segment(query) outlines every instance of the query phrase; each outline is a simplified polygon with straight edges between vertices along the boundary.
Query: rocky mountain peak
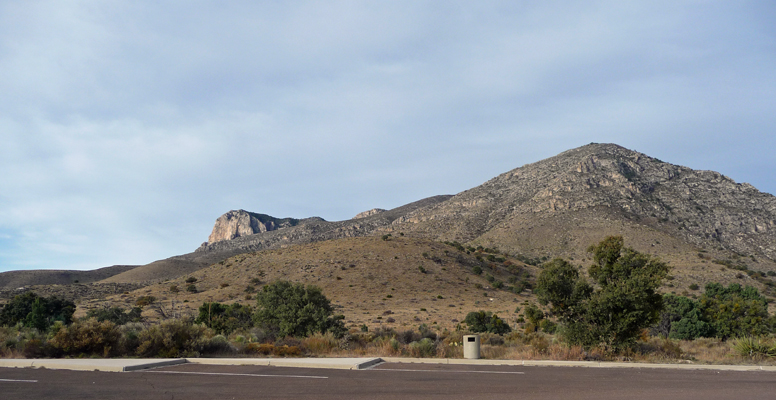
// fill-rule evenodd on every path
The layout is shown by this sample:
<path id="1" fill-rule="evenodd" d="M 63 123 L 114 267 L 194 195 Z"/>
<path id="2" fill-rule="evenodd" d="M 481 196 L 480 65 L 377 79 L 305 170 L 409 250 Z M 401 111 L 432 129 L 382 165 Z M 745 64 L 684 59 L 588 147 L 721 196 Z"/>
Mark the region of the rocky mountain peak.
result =
<path id="1" fill-rule="evenodd" d="M 375 208 L 370 210 L 362 212 L 353 217 L 352 219 L 360 219 L 368 217 L 374 215 L 382 213 L 387 211 L 388 210 L 377 208 Z"/>
<path id="2" fill-rule="evenodd" d="M 240 237 L 266 232 L 297 225 L 299 220 L 290 218 L 280 219 L 272 217 L 268 215 L 254 213 L 243 210 L 231 210 L 218 218 L 208 239 L 208 244 L 233 239 Z"/>
<path id="3" fill-rule="evenodd" d="M 486 237 L 494 243 L 502 242 L 505 248 L 520 249 L 518 232 L 526 231 L 551 219 L 557 230 L 553 239 L 561 248 L 567 240 L 568 232 L 583 223 L 605 232 L 612 227 L 604 221 L 617 219 L 636 226 L 649 227 L 698 246 L 727 249 L 738 253 L 764 256 L 774 261 L 776 256 L 776 196 L 760 192 L 750 185 L 737 183 L 722 174 L 711 171 L 701 171 L 667 163 L 647 155 L 612 144 L 591 144 L 564 152 L 556 156 L 509 171 L 479 186 L 461 193 L 447 201 L 408 215 L 398 220 L 394 224 L 415 223 L 423 231 L 434 234 L 441 239 L 465 242 Z"/>

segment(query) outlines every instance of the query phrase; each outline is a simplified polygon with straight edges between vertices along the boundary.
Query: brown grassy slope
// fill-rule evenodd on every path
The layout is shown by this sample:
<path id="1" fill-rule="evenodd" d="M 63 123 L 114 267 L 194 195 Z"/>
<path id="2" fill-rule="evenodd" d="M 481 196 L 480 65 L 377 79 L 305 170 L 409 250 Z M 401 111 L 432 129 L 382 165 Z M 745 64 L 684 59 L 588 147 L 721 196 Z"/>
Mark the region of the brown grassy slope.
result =
<path id="1" fill-rule="evenodd" d="M 518 295 L 502 290 L 493 290 L 485 278 L 488 273 L 505 282 L 511 275 L 503 265 L 492 264 L 494 268 L 487 267 L 481 276 L 471 273 L 472 266 L 481 264 L 474 256 L 463 253 L 448 245 L 426 240 L 401 237 L 397 235 L 386 241 L 378 237 L 350 238 L 308 244 L 235 256 L 194 273 L 121 295 L 109 297 L 107 301 L 95 300 L 81 302 L 78 313 L 85 313 L 86 309 L 108 304 L 130 306 L 141 296 L 155 296 L 168 315 L 192 315 L 204 301 L 235 302 L 254 305 L 254 300 L 246 300 L 246 289 L 254 278 L 259 278 L 263 284 L 279 279 L 317 285 L 336 306 L 337 312 L 346 316 L 346 326 L 388 326 L 400 329 L 416 328 L 422 323 L 452 328 L 470 311 L 482 309 L 495 312 L 514 324 L 516 306 L 532 296 L 526 294 Z M 190 293 L 185 290 L 187 277 L 195 277 L 198 293 Z M 516 263 L 535 277 L 538 268 Z M 173 294 L 169 288 L 174 285 L 181 290 Z M 388 318 L 393 318 L 396 322 L 388 322 Z M 423 266 L 425 274 L 418 269 Z"/>
<path id="2" fill-rule="evenodd" d="M 337 313 L 345 314 L 347 326 L 390 326 L 399 329 L 415 328 L 422 323 L 452 328 L 470 311 L 485 310 L 497 313 L 514 326 L 517 315 L 513 310 L 527 300 L 534 301 L 534 296 L 528 292 L 517 295 L 505 290 L 494 290 L 485 278 L 489 273 L 505 284 L 512 275 L 504 264 L 482 262 L 445 244 L 424 239 L 405 237 L 396 234 L 386 241 L 378 237 L 350 238 L 293 246 L 285 248 L 238 255 L 187 275 L 102 300 L 93 298 L 79 303 L 79 315 L 84 315 L 87 309 L 109 304 L 130 307 L 142 296 L 155 296 L 167 316 L 194 315 L 198 306 L 206 301 L 231 302 L 254 305 L 254 301 L 246 290 L 250 285 L 259 291 L 261 285 L 279 279 L 317 285 L 337 307 Z M 700 295 L 706 282 L 720 282 L 726 285 L 735 282 L 744 285 L 753 285 L 764 291 L 765 287 L 747 275 L 711 262 L 712 253 L 699 253 L 677 240 L 644 231 L 624 230 L 613 222 L 612 232 L 634 235 L 635 239 L 626 238 L 626 246 L 657 248 L 645 253 L 658 254 L 672 266 L 671 278 L 661 291 L 687 295 Z M 567 258 L 584 271 L 591 263 L 588 253 L 575 254 Z M 508 257 L 508 262 L 518 266 L 520 270 L 535 278 L 541 270 Z M 197 293 L 186 292 L 186 278 L 196 278 Z M 484 271 L 479 277 L 471 271 L 474 265 L 481 265 Z M 591 237 L 584 247 L 597 243 L 604 237 Z M 159 316 L 149 308 L 145 315 L 152 318 Z M 699 284 L 700 290 L 688 289 L 691 283 Z M 179 293 L 171 293 L 170 286 L 177 286 Z M 253 284 L 252 279 L 259 279 L 261 284 Z M 423 267 L 427 273 L 422 273 L 418 267 Z"/>
<path id="3" fill-rule="evenodd" d="M 23 286 L 36 285 L 62 285 L 71 284 L 77 281 L 79 283 L 89 283 L 99 281 L 134 269 L 138 266 L 122 265 L 107 267 L 88 271 L 66 270 L 30 270 L 12 271 L 0 273 L 0 288 L 16 289 Z"/>

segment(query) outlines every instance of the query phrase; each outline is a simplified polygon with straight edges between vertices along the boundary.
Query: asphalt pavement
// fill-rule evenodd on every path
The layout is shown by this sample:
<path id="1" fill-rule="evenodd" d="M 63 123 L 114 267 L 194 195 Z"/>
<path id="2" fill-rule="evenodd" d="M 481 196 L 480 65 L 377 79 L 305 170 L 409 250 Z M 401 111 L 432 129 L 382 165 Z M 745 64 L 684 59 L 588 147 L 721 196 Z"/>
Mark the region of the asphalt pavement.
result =
<path id="1" fill-rule="evenodd" d="M 445 399 L 559 399 L 634 400 L 664 398 L 684 400 L 773 399 L 776 386 L 776 374 L 766 370 L 743 371 L 721 370 L 684 370 L 672 368 L 613 368 L 566 366 L 541 367 L 524 365 L 491 365 L 471 363 L 453 363 L 385 362 L 359 369 L 311 368 L 300 363 L 294 368 L 265 365 L 217 365 L 189 362 L 122 373 L 93 371 L 54 370 L 46 368 L 0 368 L 0 392 L 3 399 L 172 399 L 266 399 L 283 398 L 306 399 Z"/>

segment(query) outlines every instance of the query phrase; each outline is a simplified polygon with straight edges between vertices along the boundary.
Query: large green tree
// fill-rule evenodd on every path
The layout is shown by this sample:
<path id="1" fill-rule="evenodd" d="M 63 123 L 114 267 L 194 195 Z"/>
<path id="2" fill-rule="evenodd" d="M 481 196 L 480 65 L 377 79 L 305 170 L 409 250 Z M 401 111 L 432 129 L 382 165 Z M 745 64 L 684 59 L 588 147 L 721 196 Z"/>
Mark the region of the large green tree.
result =
<path id="1" fill-rule="evenodd" d="M 569 342 L 587 347 L 602 345 L 613 350 L 619 350 L 632 344 L 643 329 L 657 323 L 662 307 L 662 296 L 656 292 L 668 272 L 668 266 L 657 259 L 625 247 L 622 236 L 610 236 L 587 250 L 593 255 L 593 263 L 588 270 L 588 274 L 594 281 L 595 287 L 586 281 L 572 265 L 558 258 L 545 266 L 537 281 L 536 293 L 541 303 L 550 305 L 550 310 L 563 324 L 562 333 Z"/>
<path id="2" fill-rule="evenodd" d="M 333 315 L 333 309 L 329 301 L 322 293 L 321 289 L 311 285 L 307 286 L 280 280 L 266 285 L 256 294 L 257 304 L 254 320 L 257 325 L 281 337 L 290 336 L 304 337 L 314 333 L 332 332 L 336 335 L 341 335 L 345 331 L 341 315 Z"/>

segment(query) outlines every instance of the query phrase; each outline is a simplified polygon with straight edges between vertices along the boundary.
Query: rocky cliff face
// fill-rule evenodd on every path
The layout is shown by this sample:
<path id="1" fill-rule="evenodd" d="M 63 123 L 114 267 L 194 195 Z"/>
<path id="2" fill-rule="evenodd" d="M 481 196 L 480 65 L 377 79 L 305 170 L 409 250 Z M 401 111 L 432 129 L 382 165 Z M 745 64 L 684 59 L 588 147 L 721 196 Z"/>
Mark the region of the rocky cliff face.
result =
<path id="1" fill-rule="evenodd" d="M 266 215 L 253 213 L 242 210 L 233 210 L 224 214 L 218 218 L 210 235 L 207 243 L 209 244 L 264 232 L 273 231 L 278 229 L 297 225 L 299 221 L 291 218 L 279 219 Z"/>
<path id="2" fill-rule="evenodd" d="M 369 217 L 386 211 L 388 210 L 377 208 L 375 208 L 370 210 L 362 212 L 358 214 L 354 217 L 351 219 L 359 219 Z"/>

